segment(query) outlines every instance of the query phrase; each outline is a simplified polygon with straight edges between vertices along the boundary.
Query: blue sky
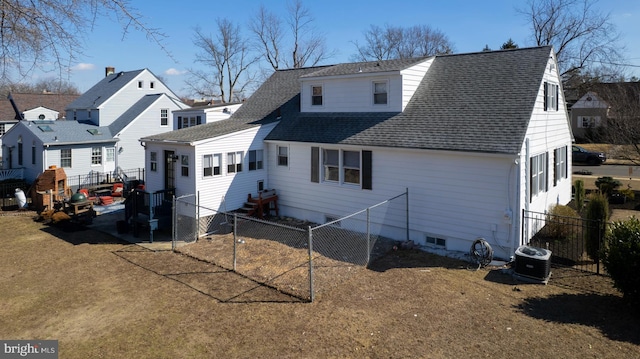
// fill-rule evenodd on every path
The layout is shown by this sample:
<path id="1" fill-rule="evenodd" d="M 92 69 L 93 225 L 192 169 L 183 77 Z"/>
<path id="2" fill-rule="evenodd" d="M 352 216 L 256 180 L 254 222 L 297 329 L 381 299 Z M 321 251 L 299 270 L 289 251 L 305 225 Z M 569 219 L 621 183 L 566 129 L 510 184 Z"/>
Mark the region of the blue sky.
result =
<path id="1" fill-rule="evenodd" d="M 168 36 L 165 40 L 166 48 L 173 56 L 168 56 L 158 45 L 148 40 L 144 34 L 132 30 L 123 37 L 122 27 L 114 20 L 100 18 L 91 32 L 84 34 L 86 45 L 83 53 L 74 65 L 69 80 L 83 92 L 103 78 L 105 66 L 114 66 L 118 72 L 147 68 L 164 79 L 167 85 L 180 95 L 188 94 L 184 82 L 188 79 L 186 71 L 197 66 L 194 62 L 194 55 L 198 50 L 192 42 L 195 25 L 199 26 L 206 32 L 214 32 L 216 18 L 226 18 L 242 27 L 245 36 L 249 35 L 246 25 L 262 3 L 275 13 L 285 15 L 287 0 L 263 0 L 209 1 L 201 0 L 176 1 L 154 0 L 135 0 L 134 5 L 145 17 L 148 25 L 159 29 Z M 317 1 L 305 0 L 304 4 L 314 16 L 316 29 L 325 35 L 328 49 L 336 51 L 336 56 L 326 63 L 347 62 L 355 52 L 354 40 L 362 42 L 363 32 L 372 24 L 401 26 L 428 25 L 445 33 L 453 44 L 456 53 L 481 51 L 485 45 L 496 50 L 511 37 L 521 48 L 532 44 L 529 27 L 525 18 L 515 10 L 525 2 L 518 0 L 450 0 L 446 1 L 402 0 L 387 1 L 373 0 L 329 0 Z M 621 42 L 626 46 L 627 63 L 639 66 L 628 68 L 631 74 L 640 75 L 640 1 L 618 0 L 601 0 L 597 6 L 608 14 L 622 36 Z"/>

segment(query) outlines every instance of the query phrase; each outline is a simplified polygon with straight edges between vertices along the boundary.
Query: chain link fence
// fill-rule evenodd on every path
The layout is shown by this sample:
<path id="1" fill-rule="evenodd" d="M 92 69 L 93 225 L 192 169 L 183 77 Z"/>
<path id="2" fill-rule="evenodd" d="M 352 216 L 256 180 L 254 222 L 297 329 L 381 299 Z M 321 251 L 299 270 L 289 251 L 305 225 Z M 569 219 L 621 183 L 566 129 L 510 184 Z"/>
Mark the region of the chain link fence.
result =
<path id="1" fill-rule="evenodd" d="M 234 213 L 218 211 L 198 205 L 196 195 L 190 195 L 176 198 L 174 205 L 173 249 L 180 252 L 233 271 L 281 292 L 304 300 L 313 301 L 315 294 L 328 290 L 356 274 L 367 266 L 373 258 L 384 253 L 393 246 L 391 239 L 406 240 L 408 235 L 408 191 L 398 196 L 360 211 L 331 220 L 324 224 L 318 224 L 287 218 L 280 218 L 276 221 L 267 221 Z"/>

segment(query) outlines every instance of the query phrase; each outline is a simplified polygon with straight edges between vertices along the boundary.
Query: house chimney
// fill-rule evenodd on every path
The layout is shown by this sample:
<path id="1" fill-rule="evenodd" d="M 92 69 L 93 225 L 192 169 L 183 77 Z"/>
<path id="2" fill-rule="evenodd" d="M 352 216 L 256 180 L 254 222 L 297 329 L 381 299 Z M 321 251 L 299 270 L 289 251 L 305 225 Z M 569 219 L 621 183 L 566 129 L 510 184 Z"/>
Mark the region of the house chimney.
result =
<path id="1" fill-rule="evenodd" d="M 109 66 L 105 68 L 105 77 L 115 73 L 115 68 L 110 66 Z"/>

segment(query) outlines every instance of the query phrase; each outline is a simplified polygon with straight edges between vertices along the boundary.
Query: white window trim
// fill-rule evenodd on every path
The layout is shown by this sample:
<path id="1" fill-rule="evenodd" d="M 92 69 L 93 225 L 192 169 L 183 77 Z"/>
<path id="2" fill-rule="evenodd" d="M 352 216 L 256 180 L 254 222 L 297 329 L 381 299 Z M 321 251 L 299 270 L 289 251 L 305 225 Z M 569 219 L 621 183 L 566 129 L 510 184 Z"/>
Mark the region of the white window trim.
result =
<path id="1" fill-rule="evenodd" d="M 244 171 L 243 164 L 244 151 L 235 151 L 233 152 L 227 152 L 227 174 L 230 175 L 234 175 Z M 229 166 L 230 166 L 233 165 L 234 167 L 234 171 L 229 171 Z M 229 161 L 230 157 L 230 155 L 233 155 L 233 161 Z"/>
<path id="2" fill-rule="evenodd" d="M 151 151 L 150 154 L 150 171 L 155 172 L 157 172 L 157 152 L 155 151 Z"/>
<path id="3" fill-rule="evenodd" d="M 326 102 L 325 99 L 325 95 L 324 86 L 325 85 L 316 83 L 317 84 L 311 84 L 310 87 L 310 98 L 309 96 L 310 102 L 310 106 L 316 108 L 320 107 L 324 107 Z M 313 91 L 315 87 L 320 87 L 321 91 L 321 99 L 322 103 L 318 105 L 314 105 L 313 100 L 314 96 Z"/>
<path id="4" fill-rule="evenodd" d="M 169 125 L 169 112 L 170 112 L 168 108 L 163 108 L 161 109 L 160 110 L 160 126 L 163 127 L 168 127 Z M 163 118 L 166 123 L 164 125 L 163 122 Z"/>
<path id="5" fill-rule="evenodd" d="M 72 149 L 68 148 L 70 149 L 61 149 L 60 154 L 60 167 L 63 168 L 72 168 L 73 160 L 73 153 Z M 62 162 L 66 160 L 70 161 L 69 162 L 69 166 L 65 166 Z M 69 155 L 68 157 L 64 156 L 63 155 L 63 151 L 68 151 Z"/>
<path id="6" fill-rule="evenodd" d="M 531 157 L 530 161 L 531 165 L 530 171 L 530 181 L 531 195 L 530 193 L 532 199 L 548 191 L 548 175 L 547 171 L 548 165 L 548 156 L 547 152 L 545 152 Z M 540 182 L 541 178 L 544 182 Z"/>
<path id="7" fill-rule="evenodd" d="M 357 188 L 361 188 L 362 184 L 362 174 L 363 176 L 362 167 L 362 150 L 356 150 L 336 148 L 320 148 L 320 180 L 324 183 L 333 184 L 352 187 Z M 344 165 L 344 152 L 354 152 L 358 153 L 359 157 L 359 165 L 358 169 L 359 175 L 358 183 L 348 182 L 345 181 L 345 169 L 349 169 Z M 338 153 L 338 162 L 337 166 L 338 172 L 338 180 L 332 180 L 326 179 L 326 167 L 324 158 L 326 150 L 337 151 Z"/>
<path id="8" fill-rule="evenodd" d="M 92 147 L 91 150 L 91 166 L 102 166 L 103 162 L 103 152 L 101 147 Z M 98 155 L 94 154 L 94 150 L 96 149 L 100 151 L 99 155 Z M 94 157 L 99 160 L 99 163 L 94 163 Z"/>
<path id="9" fill-rule="evenodd" d="M 264 150 L 262 149 L 256 149 L 254 150 L 250 150 L 248 151 L 247 162 L 247 167 L 248 171 L 256 171 L 263 170 L 264 168 Z M 255 158 L 255 168 L 251 169 L 252 162 L 251 161 L 251 153 L 254 152 Z M 257 166 L 260 165 L 260 167 Z"/>
<path id="10" fill-rule="evenodd" d="M 277 166 L 282 167 L 287 167 L 288 169 L 289 165 L 290 150 L 289 146 L 277 146 L 276 149 L 276 162 Z M 280 148 L 284 148 L 287 150 L 286 159 L 286 165 L 284 164 L 280 164 Z"/>
<path id="11" fill-rule="evenodd" d="M 371 96 L 372 105 L 378 107 L 384 107 L 389 105 L 389 81 L 387 80 L 376 80 L 372 81 L 372 98 Z M 381 84 L 379 83 L 384 83 L 385 85 L 386 102 L 384 103 L 376 103 L 375 100 L 376 91 L 376 84 Z"/>
<path id="12" fill-rule="evenodd" d="M 220 153 L 217 153 L 213 154 L 207 154 L 203 155 L 203 159 L 202 166 L 203 169 L 202 174 L 202 178 L 217 177 L 222 175 L 222 154 Z M 206 168 L 204 158 L 208 156 L 211 156 L 211 174 L 209 175 L 205 175 L 204 170 Z M 218 169 L 219 173 L 217 175 L 215 172 L 216 166 Z M 216 164 L 216 158 L 217 160 L 217 166 L 215 164 Z"/>

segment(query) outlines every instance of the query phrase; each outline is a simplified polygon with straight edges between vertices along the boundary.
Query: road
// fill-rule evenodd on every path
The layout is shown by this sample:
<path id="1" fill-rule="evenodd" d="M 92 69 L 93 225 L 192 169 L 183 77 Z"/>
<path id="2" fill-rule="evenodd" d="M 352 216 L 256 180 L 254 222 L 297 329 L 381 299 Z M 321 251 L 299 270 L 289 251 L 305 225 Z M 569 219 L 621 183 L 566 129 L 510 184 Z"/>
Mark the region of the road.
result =
<path id="1" fill-rule="evenodd" d="M 640 179 L 640 166 L 614 165 L 588 166 L 574 165 L 572 173 L 577 174 L 586 173 L 582 171 L 586 171 L 591 172 L 591 175 L 597 177 L 608 176 L 616 178 L 623 178 L 627 179 L 631 178 L 636 179 Z M 629 172 L 631 167 L 631 173 Z"/>
<path id="2" fill-rule="evenodd" d="M 578 179 L 583 180 L 586 189 L 596 189 L 595 182 L 599 177 L 607 176 L 612 177 L 620 181 L 622 185 L 620 188 L 631 188 L 635 190 L 640 190 L 640 166 L 616 165 L 586 166 L 574 165 L 572 169 L 572 180 L 574 181 Z"/>

